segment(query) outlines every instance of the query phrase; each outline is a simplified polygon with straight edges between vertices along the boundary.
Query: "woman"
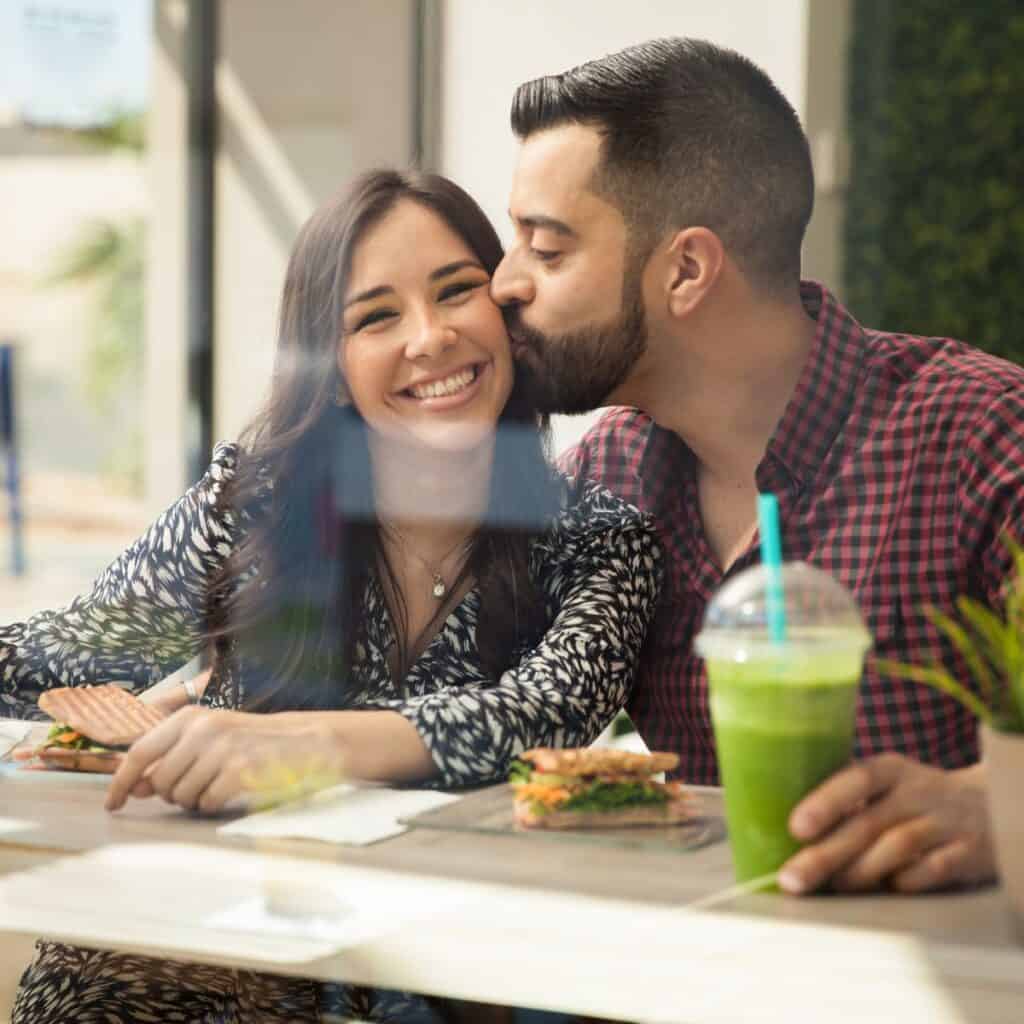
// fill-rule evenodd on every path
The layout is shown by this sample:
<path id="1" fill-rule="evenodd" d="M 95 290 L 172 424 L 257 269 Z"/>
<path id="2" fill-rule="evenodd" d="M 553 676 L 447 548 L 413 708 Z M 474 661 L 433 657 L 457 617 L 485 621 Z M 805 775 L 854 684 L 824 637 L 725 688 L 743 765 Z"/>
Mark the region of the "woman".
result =
<path id="1" fill-rule="evenodd" d="M 269 403 L 238 446 L 220 445 L 205 476 L 99 578 L 91 595 L 0 632 L 3 712 L 29 712 L 44 687 L 120 679 L 142 688 L 174 670 L 213 638 L 217 655 L 201 704 L 178 711 L 133 747 L 110 787 L 108 808 L 154 792 L 184 807 L 216 811 L 267 768 L 339 767 L 357 778 L 461 785 L 501 779 L 511 758 L 528 746 L 589 744 L 623 703 L 657 594 L 657 548 L 648 522 L 597 487 L 571 489 L 546 466 L 541 423 L 514 366 L 502 317 L 489 295 L 489 278 L 502 256 L 498 237 L 478 206 L 452 182 L 430 175 L 375 172 L 312 216 L 295 244 L 284 284 L 275 374 Z M 284 1020 L 369 1011 L 346 987 L 166 964 L 43 943 L 19 994 L 14 1020 L 136 1019 Z M 391 992 L 372 1011 L 381 1019 L 402 1019 L 411 1006 Z"/>

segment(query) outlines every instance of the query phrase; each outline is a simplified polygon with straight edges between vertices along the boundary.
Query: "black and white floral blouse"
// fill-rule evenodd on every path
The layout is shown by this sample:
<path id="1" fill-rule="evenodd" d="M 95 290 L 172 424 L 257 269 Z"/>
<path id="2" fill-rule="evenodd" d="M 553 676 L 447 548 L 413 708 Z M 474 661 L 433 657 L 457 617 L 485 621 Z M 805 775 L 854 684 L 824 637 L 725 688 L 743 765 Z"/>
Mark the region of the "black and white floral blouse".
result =
<path id="1" fill-rule="evenodd" d="M 364 638 L 356 653 L 357 690 L 363 707 L 394 709 L 411 721 L 430 750 L 444 785 L 486 782 L 504 774 L 509 760 L 529 745 L 583 745 L 591 741 L 625 701 L 658 592 L 660 556 L 650 524 L 637 510 L 592 484 L 568 486 L 564 509 L 531 551 L 531 570 L 546 600 L 549 628 L 540 642 L 496 681 L 481 666 L 474 641 L 479 596 L 470 590 L 408 673 L 400 691 L 390 676 L 388 654 L 396 639 L 379 581 L 372 575 L 364 599 Z M 48 687 L 123 680 L 139 690 L 155 683 L 193 657 L 203 645 L 202 616 L 209 582 L 244 535 L 247 518 L 223 507 L 222 492 L 236 470 L 237 447 L 218 445 L 208 472 L 97 579 L 91 592 L 60 611 L 41 612 L 23 623 L 0 628 L 0 716 L 41 717 L 36 698 Z M 36 958 L 23 977 L 12 1019 L 18 1024 L 208 1020 L 214 1022 L 362 1019 L 378 1021 L 438 1021 L 422 997 L 136 957 L 40 941 Z M 244 666 L 228 664 L 209 685 L 203 701 L 212 706 L 232 706 L 237 679 L 244 697 Z"/>
<path id="2" fill-rule="evenodd" d="M 563 510 L 531 551 L 531 570 L 546 600 L 550 627 L 540 642 L 496 681 L 482 667 L 474 644 L 479 595 L 471 589 L 406 675 L 401 693 L 390 675 L 387 656 L 396 639 L 379 580 L 372 574 L 364 599 L 365 625 L 354 668 L 361 707 L 398 711 L 414 725 L 431 753 L 444 785 L 478 784 L 504 775 L 511 758 L 532 745 L 579 746 L 591 742 L 625 701 L 659 589 L 659 551 L 648 519 L 596 485 L 585 483 L 568 488 Z M 208 584 L 244 533 L 246 518 L 224 508 L 219 498 L 235 470 L 239 449 L 220 443 L 205 475 L 97 578 L 92 591 L 61 610 L 41 612 L 23 623 L 0 627 L 0 717 L 40 717 L 36 699 L 45 688 L 121 680 L 140 690 L 158 681 L 196 655 L 203 643 L 202 618 Z M 223 684 L 230 672 L 218 673 L 221 686 L 211 684 L 203 701 L 214 706 L 231 706 L 235 689 Z"/>

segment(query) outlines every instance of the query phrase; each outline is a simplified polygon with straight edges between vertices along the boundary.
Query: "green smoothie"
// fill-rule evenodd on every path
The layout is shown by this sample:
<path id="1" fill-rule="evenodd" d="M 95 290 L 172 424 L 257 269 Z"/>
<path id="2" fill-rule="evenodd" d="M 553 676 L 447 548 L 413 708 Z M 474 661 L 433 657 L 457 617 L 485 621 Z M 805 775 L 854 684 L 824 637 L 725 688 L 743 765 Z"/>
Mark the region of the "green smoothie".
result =
<path id="1" fill-rule="evenodd" d="M 809 653 L 796 637 L 782 652 L 762 651 L 760 656 L 739 661 L 726 658 L 707 658 L 711 698 L 711 709 L 736 878 L 742 882 L 776 871 L 800 846 L 788 831 L 788 816 L 800 799 L 846 763 L 851 756 L 863 646 L 821 643 L 820 634 Z"/>

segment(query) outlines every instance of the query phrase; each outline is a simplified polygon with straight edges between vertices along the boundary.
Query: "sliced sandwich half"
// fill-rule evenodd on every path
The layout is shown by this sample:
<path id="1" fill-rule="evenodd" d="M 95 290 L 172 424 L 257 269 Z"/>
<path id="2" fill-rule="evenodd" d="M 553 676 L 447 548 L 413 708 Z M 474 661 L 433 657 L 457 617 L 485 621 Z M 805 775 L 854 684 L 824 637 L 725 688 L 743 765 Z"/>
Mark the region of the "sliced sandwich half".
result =
<path id="1" fill-rule="evenodd" d="M 39 706 L 56 721 L 43 744 L 33 752 L 47 766 L 68 770 L 111 774 L 117 770 L 123 753 L 130 745 L 160 722 L 164 715 L 113 683 L 94 686 L 59 688 L 45 691 L 38 699 Z"/>
<path id="2" fill-rule="evenodd" d="M 679 782 L 658 782 L 651 776 L 677 768 L 679 758 L 676 754 L 659 752 L 644 754 L 605 748 L 560 749 L 536 748 L 524 752 L 513 766 L 510 779 L 514 792 L 515 821 L 520 827 L 559 829 L 673 825 L 693 818 L 695 803 Z"/>

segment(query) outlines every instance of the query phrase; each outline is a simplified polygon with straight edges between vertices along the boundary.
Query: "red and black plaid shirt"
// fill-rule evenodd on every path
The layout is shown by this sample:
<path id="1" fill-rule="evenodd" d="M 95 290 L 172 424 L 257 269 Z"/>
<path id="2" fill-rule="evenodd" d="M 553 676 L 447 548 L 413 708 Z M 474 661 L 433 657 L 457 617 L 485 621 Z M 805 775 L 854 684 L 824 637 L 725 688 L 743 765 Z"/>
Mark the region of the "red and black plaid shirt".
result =
<path id="1" fill-rule="evenodd" d="M 881 676 L 874 666 L 877 655 L 924 663 L 940 659 L 967 682 L 966 666 L 922 613 L 927 604 L 952 612 L 956 596 L 967 593 L 997 606 L 1012 562 L 1000 537 L 1004 529 L 1021 538 L 1024 521 L 1024 370 L 955 341 L 878 332 L 861 327 L 825 288 L 805 281 L 801 299 L 818 326 L 813 350 L 755 475 L 759 490 L 778 495 L 785 558 L 810 562 L 834 575 L 856 595 L 876 643 L 862 678 L 857 734 L 858 756 L 896 750 L 949 769 L 969 764 L 978 758 L 975 720 L 957 702 L 929 688 Z M 692 647 L 709 598 L 724 580 L 759 560 L 757 537 L 724 576 L 703 534 L 693 455 L 681 438 L 634 409 L 613 409 L 563 461 L 566 469 L 592 477 L 655 517 L 665 552 L 666 584 L 628 710 L 650 747 L 680 753 L 680 776 L 694 783 L 715 784 L 717 773 L 704 666 Z"/>

